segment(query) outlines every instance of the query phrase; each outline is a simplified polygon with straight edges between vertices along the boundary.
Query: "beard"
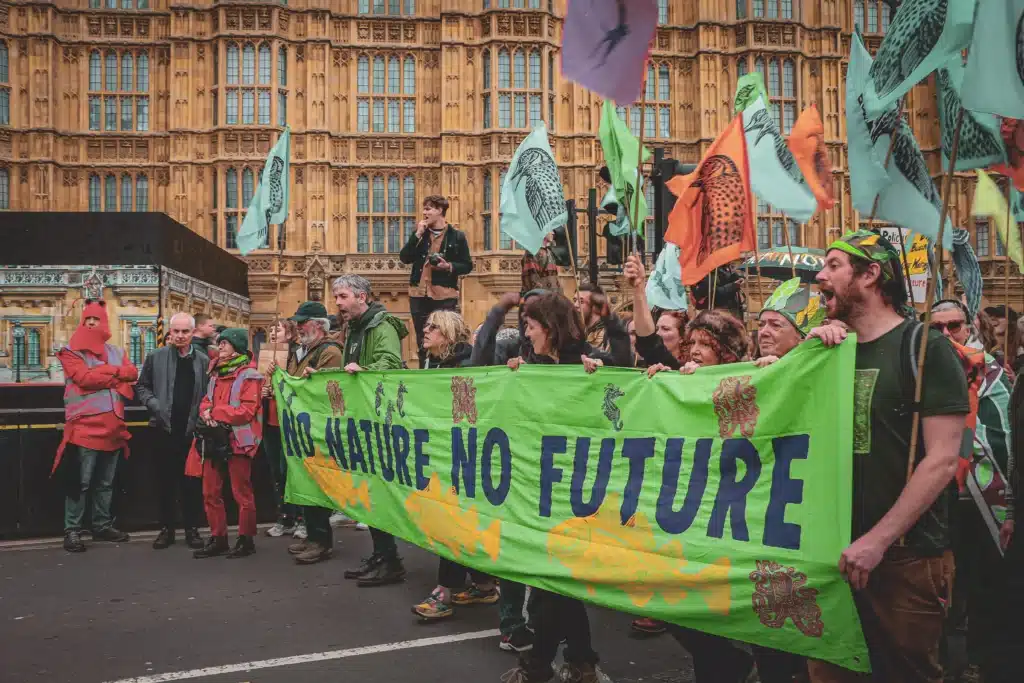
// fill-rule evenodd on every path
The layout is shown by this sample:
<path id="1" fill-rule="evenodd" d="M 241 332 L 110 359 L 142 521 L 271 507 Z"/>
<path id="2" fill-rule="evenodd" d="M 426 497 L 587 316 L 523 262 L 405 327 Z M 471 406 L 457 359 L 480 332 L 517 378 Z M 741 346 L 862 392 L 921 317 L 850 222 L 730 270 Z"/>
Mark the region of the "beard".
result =
<path id="1" fill-rule="evenodd" d="M 299 339 L 300 345 L 307 349 L 319 341 L 320 335 L 316 332 L 309 334 L 299 332 Z"/>
<path id="2" fill-rule="evenodd" d="M 857 309 L 864 303 L 865 298 L 862 292 L 854 286 L 843 292 L 833 290 L 832 309 L 831 313 L 829 317 L 846 323 L 850 322 Z"/>

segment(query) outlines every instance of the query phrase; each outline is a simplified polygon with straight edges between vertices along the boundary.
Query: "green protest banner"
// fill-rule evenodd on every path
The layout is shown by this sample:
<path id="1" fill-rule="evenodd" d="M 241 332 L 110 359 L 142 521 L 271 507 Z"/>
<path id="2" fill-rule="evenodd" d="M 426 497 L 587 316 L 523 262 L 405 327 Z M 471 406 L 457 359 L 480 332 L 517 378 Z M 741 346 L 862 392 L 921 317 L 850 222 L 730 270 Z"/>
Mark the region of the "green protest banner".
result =
<path id="1" fill-rule="evenodd" d="M 602 368 L 588 376 L 581 366 L 522 366 L 516 373 L 503 367 L 451 371 L 319 372 L 305 380 L 278 372 L 273 377 L 288 468 L 288 502 L 333 508 L 431 551 L 491 574 L 619 610 L 677 623 L 703 631 L 830 661 L 857 671 L 869 670 L 868 656 L 850 590 L 837 570 L 838 558 L 850 539 L 851 513 L 854 341 L 831 351 L 814 342 L 802 344 L 776 364 L 760 370 L 748 363 L 701 369 L 691 377 L 667 372 L 650 379 L 636 370 Z"/>

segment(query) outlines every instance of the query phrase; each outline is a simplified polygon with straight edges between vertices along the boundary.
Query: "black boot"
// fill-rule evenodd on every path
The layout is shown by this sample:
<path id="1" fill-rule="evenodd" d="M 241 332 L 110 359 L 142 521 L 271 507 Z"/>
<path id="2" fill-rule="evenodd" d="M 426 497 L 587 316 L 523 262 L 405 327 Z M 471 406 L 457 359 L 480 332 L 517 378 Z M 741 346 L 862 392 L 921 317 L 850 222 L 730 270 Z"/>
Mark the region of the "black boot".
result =
<path id="1" fill-rule="evenodd" d="M 381 561 L 372 571 L 358 578 L 357 583 L 358 587 L 371 587 L 380 586 L 402 582 L 406 575 L 406 571 L 400 559 L 399 558 Z"/>
<path id="2" fill-rule="evenodd" d="M 85 552 L 87 548 L 81 539 L 80 532 L 78 531 L 69 531 L 66 532 L 63 544 L 63 548 L 68 552 L 73 553 L 78 553 Z"/>
<path id="3" fill-rule="evenodd" d="M 255 553 L 255 545 L 252 537 L 243 535 L 240 535 L 237 540 L 234 549 L 227 555 L 227 559 L 234 559 L 246 557 Z"/>
<path id="4" fill-rule="evenodd" d="M 187 546 L 192 549 L 202 549 L 204 546 L 204 542 L 197 527 L 185 528 L 185 541 Z"/>
<path id="5" fill-rule="evenodd" d="M 383 562 L 383 557 L 374 552 L 369 558 L 365 558 L 357 569 L 346 570 L 344 573 L 344 578 L 349 579 L 360 579 L 375 571 L 378 566 Z"/>
<path id="6" fill-rule="evenodd" d="M 159 533 L 153 543 L 153 549 L 159 550 L 168 548 L 168 547 L 176 542 L 176 534 L 174 528 L 164 527 Z"/>
<path id="7" fill-rule="evenodd" d="M 109 527 L 100 531 L 94 530 L 92 536 L 94 541 L 101 541 L 118 543 L 127 542 L 131 539 L 128 534 L 113 527 Z"/>
<path id="8" fill-rule="evenodd" d="M 202 549 L 196 550 L 193 554 L 194 559 L 200 559 L 222 555 L 229 552 L 230 548 L 227 537 L 223 537 L 211 536 L 207 543 Z"/>

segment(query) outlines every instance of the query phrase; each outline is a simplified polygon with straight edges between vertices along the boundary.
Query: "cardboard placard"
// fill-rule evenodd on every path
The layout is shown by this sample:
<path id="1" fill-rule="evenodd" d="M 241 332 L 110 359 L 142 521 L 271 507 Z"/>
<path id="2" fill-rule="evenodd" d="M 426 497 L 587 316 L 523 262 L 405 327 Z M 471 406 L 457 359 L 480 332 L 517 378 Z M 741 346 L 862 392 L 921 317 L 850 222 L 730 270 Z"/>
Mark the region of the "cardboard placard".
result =
<path id="1" fill-rule="evenodd" d="M 265 374 L 269 374 L 271 365 L 274 362 L 283 369 L 287 369 L 288 351 L 288 344 L 279 342 L 278 343 L 264 342 L 260 347 L 258 358 L 258 372 Z"/>

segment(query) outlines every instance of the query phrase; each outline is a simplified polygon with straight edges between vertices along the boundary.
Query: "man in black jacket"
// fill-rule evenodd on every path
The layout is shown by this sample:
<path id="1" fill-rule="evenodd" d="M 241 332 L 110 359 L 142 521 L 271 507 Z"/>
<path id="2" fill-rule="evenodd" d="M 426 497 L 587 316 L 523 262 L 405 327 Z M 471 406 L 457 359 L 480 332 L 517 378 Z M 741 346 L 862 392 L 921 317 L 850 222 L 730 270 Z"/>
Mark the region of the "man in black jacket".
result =
<path id="1" fill-rule="evenodd" d="M 409 239 L 400 252 L 400 260 L 404 263 L 413 265 L 410 280 L 410 310 L 416 335 L 419 363 L 422 368 L 425 355 L 423 348 L 423 330 L 430 313 L 436 310 L 456 310 L 458 305 L 458 278 L 472 272 L 472 260 L 465 234 L 447 223 L 445 217 L 450 204 L 444 196 L 435 195 L 426 197 L 423 204 L 424 220 L 419 223 L 416 231 Z"/>
<path id="2" fill-rule="evenodd" d="M 169 344 L 147 355 L 136 388 L 136 397 L 150 412 L 150 428 L 156 432 L 157 482 L 161 530 L 153 545 L 154 549 L 164 549 L 175 542 L 176 508 L 179 500 L 187 547 L 198 549 L 204 546 L 198 531 L 202 517 L 202 498 L 201 479 L 185 476 L 185 461 L 190 448 L 198 417 L 199 404 L 207 388 L 207 371 L 210 359 L 193 343 L 195 319 L 187 313 L 177 313 L 170 320 Z"/>

